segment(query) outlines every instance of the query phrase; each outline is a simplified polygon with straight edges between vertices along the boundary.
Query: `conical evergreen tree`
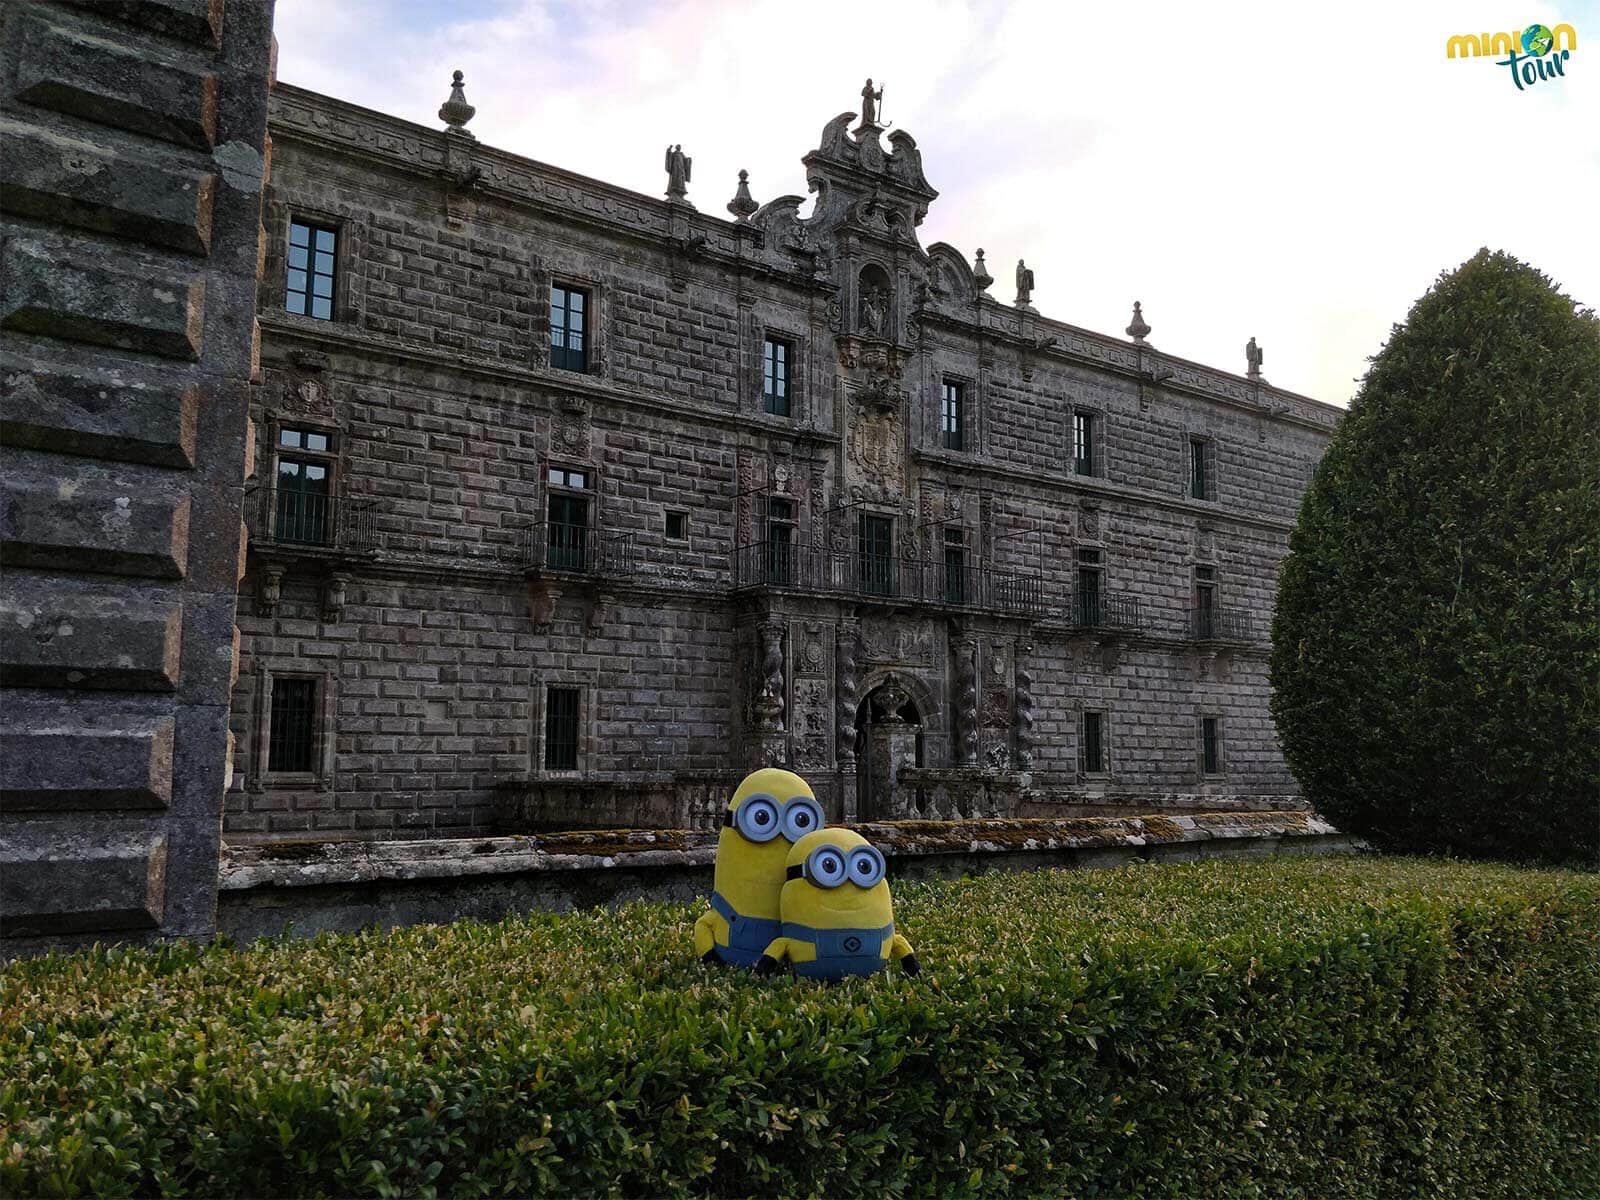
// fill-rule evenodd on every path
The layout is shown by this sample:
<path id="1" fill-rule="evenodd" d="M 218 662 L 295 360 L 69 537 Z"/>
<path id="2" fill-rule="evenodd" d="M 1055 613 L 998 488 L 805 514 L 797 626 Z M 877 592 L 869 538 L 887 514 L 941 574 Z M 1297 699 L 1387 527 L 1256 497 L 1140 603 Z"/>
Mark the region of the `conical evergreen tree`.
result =
<path id="1" fill-rule="evenodd" d="M 1273 629 L 1272 710 L 1288 761 L 1312 804 L 1338 825 L 1386 849 L 1600 864 L 1600 321 L 1559 292 L 1543 274 L 1508 255 L 1483 250 L 1424 294 L 1376 358 L 1307 491 L 1282 572 Z"/>

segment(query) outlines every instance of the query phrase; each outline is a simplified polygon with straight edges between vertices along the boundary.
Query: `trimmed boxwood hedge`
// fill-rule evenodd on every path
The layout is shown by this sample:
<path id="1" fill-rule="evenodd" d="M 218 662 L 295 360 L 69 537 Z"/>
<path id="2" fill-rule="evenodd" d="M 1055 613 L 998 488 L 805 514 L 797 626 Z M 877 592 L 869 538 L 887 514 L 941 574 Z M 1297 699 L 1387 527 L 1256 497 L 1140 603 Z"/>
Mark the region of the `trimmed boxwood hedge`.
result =
<path id="1" fill-rule="evenodd" d="M 899 887 L 899 916 L 927 969 L 917 980 L 895 974 L 831 985 L 713 970 L 692 960 L 690 907 L 666 904 L 227 947 L 99 951 L 7 964 L 0 971 L 0 1185 L 5 1195 L 679 1195 L 1018 1195 L 1196 1197 L 1590 1196 L 1600 1194 L 1600 876 L 1440 862 L 1349 859 L 1136 867 L 1102 872 L 1005 875 Z"/>

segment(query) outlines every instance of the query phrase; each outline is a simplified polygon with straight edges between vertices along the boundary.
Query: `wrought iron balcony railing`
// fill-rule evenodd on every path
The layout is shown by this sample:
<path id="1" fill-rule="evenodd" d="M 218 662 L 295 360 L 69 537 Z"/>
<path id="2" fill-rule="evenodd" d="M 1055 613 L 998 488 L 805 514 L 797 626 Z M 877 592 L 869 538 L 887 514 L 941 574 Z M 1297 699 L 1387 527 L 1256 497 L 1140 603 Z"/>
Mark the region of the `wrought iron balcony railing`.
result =
<path id="1" fill-rule="evenodd" d="M 1139 598 L 1127 594 L 1099 591 L 1079 591 L 1072 596 L 1069 618 L 1072 624 L 1086 629 L 1123 632 L 1133 632 L 1143 628 Z"/>
<path id="2" fill-rule="evenodd" d="M 890 600 L 954 605 L 968 608 L 1017 612 L 1038 612 L 1044 608 L 1043 583 L 1038 577 L 995 570 L 985 566 L 967 566 L 882 555 L 820 549 L 791 543 L 766 541 L 739 547 L 734 554 L 735 588 L 763 587 L 804 590 Z"/>
<path id="3" fill-rule="evenodd" d="M 637 564 L 634 533 L 597 530 L 586 526 L 550 522 L 527 529 L 519 547 L 519 556 L 524 569 L 573 574 L 617 576 L 634 574 Z"/>
<path id="4" fill-rule="evenodd" d="M 263 544 L 279 547 L 299 547 L 365 553 L 376 548 L 378 540 L 376 525 L 377 501 L 372 499 L 348 499 L 308 493 L 280 490 L 271 506 L 264 510 L 258 537 Z"/>
<path id="5" fill-rule="evenodd" d="M 1190 631 L 1193 640 L 1249 643 L 1254 640 L 1253 619 L 1249 611 L 1227 608 L 1208 607 L 1189 609 Z"/>

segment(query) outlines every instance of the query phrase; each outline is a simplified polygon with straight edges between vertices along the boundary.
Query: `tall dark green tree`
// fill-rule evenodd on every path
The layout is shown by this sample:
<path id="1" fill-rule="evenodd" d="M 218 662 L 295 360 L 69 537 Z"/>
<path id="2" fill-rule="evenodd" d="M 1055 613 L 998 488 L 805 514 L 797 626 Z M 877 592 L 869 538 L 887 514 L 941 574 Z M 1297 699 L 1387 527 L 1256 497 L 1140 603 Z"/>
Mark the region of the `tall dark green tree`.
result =
<path id="1" fill-rule="evenodd" d="M 1600 320 L 1565 297 L 1542 273 L 1504 253 L 1483 251 L 1436 282 L 1373 360 L 1358 395 L 1309 485 L 1280 578 L 1271 659 L 1272 709 L 1285 753 L 1308 799 L 1335 823 L 1385 849 L 1596 864 L 1600 859 Z"/>

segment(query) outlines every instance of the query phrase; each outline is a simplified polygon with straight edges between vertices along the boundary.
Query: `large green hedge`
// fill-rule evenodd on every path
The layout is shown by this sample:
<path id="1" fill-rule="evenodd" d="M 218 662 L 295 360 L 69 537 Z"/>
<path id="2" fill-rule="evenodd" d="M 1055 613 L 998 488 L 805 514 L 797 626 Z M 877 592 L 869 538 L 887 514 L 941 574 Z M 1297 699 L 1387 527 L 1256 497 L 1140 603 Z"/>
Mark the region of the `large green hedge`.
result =
<path id="1" fill-rule="evenodd" d="M 1381 350 L 1309 486 L 1281 575 L 1273 630 L 1272 709 L 1287 758 L 1309 800 L 1336 824 L 1388 850 L 1600 863 L 1600 323 L 1533 268 L 1505 254 L 1484 251 L 1437 281 Z"/>
<path id="2" fill-rule="evenodd" d="M 689 907 L 662 905 L 230 948 L 106 951 L 6 965 L 0 975 L 0 1190 L 6 1195 L 718 1194 L 1375 1197 L 1600 1196 L 1600 876 L 1494 867 L 1363 859 L 1145 867 L 1090 873 L 1049 872 L 900 887 L 900 917 L 927 970 L 835 985 L 750 978 L 693 961 Z"/>

